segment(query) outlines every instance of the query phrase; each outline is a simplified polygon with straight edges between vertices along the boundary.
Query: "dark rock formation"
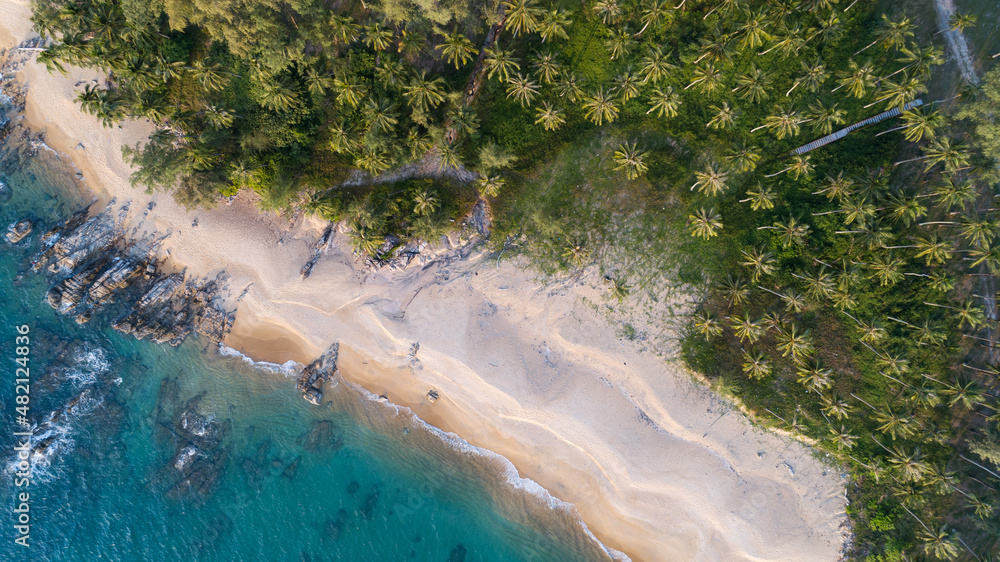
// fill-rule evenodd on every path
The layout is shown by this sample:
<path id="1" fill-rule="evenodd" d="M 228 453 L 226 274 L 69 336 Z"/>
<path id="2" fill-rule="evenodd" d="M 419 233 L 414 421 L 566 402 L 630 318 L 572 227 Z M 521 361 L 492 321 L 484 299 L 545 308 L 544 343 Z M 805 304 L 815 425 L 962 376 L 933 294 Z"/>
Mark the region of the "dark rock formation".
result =
<path id="1" fill-rule="evenodd" d="M 172 435 L 177 451 L 168 463 L 162 476 L 170 485 L 168 495 L 177 498 L 192 495 L 204 497 L 210 494 L 221 475 L 228 459 L 228 450 L 222 446 L 223 439 L 229 430 L 228 424 L 221 424 L 211 417 L 203 415 L 196 410 L 201 398 L 199 395 L 187 403 L 172 419 Z"/>
<path id="2" fill-rule="evenodd" d="M 488 202 L 481 197 L 474 206 L 469 216 L 466 220 L 467 225 L 473 228 L 484 238 L 489 238 L 491 233 L 492 221 L 492 211 Z"/>
<path id="3" fill-rule="evenodd" d="M 7 241 L 12 244 L 17 244 L 25 238 L 32 232 L 33 224 L 30 220 L 24 219 L 9 226 L 6 236 Z"/>
<path id="4" fill-rule="evenodd" d="M 306 450 L 313 453 L 333 450 L 334 451 L 338 450 L 343 444 L 343 438 L 334 423 L 328 420 L 320 420 L 313 423 L 309 431 L 300 437 L 298 441 Z"/>
<path id="5" fill-rule="evenodd" d="M 334 225 L 331 224 L 325 229 L 323 234 L 313 247 L 313 253 L 308 262 L 303 267 L 300 272 L 303 279 L 306 279 L 310 276 L 315 265 L 323 254 L 327 251 L 333 238 L 334 229 Z"/>
<path id="6" fill-rule="evenodd" d="M 216 297 L 220 289 L 216 281 L 186 282 L 183 274 L 159 275 L 156 262 L 149 257 L 154 249 L 147 241 L 125 242 L 121 224 L 126 213 L 120 210 L 117 220 L 107 211 L 90 218 L 87 210 L 82 210 L 43 235 L 41 251 L 33 263 L 35 270 L 45 269 L 53 280 L 53 285 L 47 295 L 48 303 L 63 314 L 75 314 L 78 322 L 87 322 L 93 314 L 118 301 L 124 303 L 125 313 L 112 325 L 118 330 L 141 339 L 148 338 L 159 343 L 178 345 L 191 333 L 195 331 L 215 342 L 221 341 L 230 330 L 235 314 L 224 310 Z"/>
<path id="7" fill-rule="evenodd" d="M 322 387 L 323 383 L 337 373 L 337 364 L 339 352 L 339 343 L 334 343 L 324 355 L 303 369 L 296 387 L 303 392 L 303 398 L 316 405 L 320 404 L 323 394 Z"/>

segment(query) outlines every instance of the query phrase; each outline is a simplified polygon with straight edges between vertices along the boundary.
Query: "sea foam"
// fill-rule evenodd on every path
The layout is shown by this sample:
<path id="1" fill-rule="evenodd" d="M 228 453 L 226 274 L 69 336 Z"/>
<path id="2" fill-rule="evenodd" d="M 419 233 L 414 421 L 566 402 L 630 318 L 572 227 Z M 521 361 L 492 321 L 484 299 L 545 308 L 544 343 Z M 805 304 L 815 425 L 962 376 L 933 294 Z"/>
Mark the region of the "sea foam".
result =
<path id="1" fill-rule="evenodd" d="M 219 354 L 225 357 L 231 357 L 238 358 L 245 362 L 249 366 L 271 372 L 281 374 L 288 377 L 294 377 L 298 375 L 304 367 L 302 364 L 292 360 L 287 361 L 281 364 L 263 361 L 255 361 L 246 355 L 232 348 L 220 343 L 218 347 Z"/>

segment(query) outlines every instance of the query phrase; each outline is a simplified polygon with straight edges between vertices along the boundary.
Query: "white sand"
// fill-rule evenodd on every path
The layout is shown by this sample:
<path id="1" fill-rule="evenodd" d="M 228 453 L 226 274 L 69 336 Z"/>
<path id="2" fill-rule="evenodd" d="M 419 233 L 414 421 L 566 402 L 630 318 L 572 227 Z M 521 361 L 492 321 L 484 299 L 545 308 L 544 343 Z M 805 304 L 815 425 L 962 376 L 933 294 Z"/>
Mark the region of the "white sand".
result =
<path id="1" fill-rule="evenodd" d="M 74 70 L 69 77 L 48 75 L 43 67 L 29 63 L 22 74 L 29 86 L 28 123 L 45 132 L 50 145 L 71 155 L 91 188 L 104 200 L 132 201 L 132 221 L 139 221 L 149 200 L 158 202 L 142 228 L 172 233 L 164 245 L 175 265 L 197 276 L 227 271 L 233 300 L 249 285 L 227 344 L 258 360 L 309 362 L 335 340 L 342 343 L 342 372 L 347 378 L 412 409 L 425 420 L 510 459 L 522 475 L 538 482 L 558 498 L 573 503 L 598 539 L 638 560 L 838 560 L 845 537 L 843 483 L 838 472 L 816 461 L 807 447 L 756 428 L 696 382 L 677 361 L 665 362 L 622 340 L 581 298 L 602 299 L 587 278 L 573 287 L 543 287 L 513 265 L 466 261 L 390 273 L 366 273 L 343 246 L 344 235 L 304 282 L 298 273 L 323 225 L 303 218 L 293 223 L 255 210 L 248 197 L 210 211 L 187 212 L 162 194 L 148 195 L 131 187 L 119 148 L 146 137 L 150 123 L 130 123 L 123 128 L 105 129 L 73 104 L 76 83 L 97 77 L 93 72 Z M 27 0 L 0 0 L 0 41 L 29 36 Z M 438 389 L 442 399 L 431 406 L 424 397 L 429 389 Z M 416 362 L 406 358 L 412 343 L 420 341 Z"/>

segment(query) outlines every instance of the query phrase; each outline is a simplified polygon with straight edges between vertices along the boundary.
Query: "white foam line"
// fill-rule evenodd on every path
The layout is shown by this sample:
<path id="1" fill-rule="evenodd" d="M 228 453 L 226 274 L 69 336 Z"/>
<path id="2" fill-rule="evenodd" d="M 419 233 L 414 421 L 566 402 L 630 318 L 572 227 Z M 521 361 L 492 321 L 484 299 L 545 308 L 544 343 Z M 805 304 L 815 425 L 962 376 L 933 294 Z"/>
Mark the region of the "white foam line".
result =
<path id="1" fill-rule="evenodd" d="M 297 376 L 304 367 L 301 363 L 291 360 L 281 364 L 263 361 L 255 361 L 246 355 L 232 348 L 220 343 L 218 349 L 219 354 L 225 357 L 234 357 L 242 359 L 245 363 L 252 367 L 276 373 L 279 373 L 289 377 Z"/>
<path id="2" fill-rule="evenodd" d="M 509 459 L 493 451 L 476 446 L 456 434 L 445 431 L 423 420 L 409 408 L 385 401 L 366 389 L 345 379 L 345 383 L 371 401 L 381 403 L 387 407 L 395 409 L 397 414 L 408 414 L 415 423 L 437 436 L 454 449 L 462 453 L 479 456 L 499 461 L 503 469 L 503 473 L 512 487 L 527 492 L 555 511 L 563 511 L 574 518 L 587 536 L 603 549 L 612 560 L 624 562 L 631 562 L 630 558 L 625 554 L 607 546 L 598 539 L 575 510 L 575 506 L 556 497 L 532 479 L 521 477 L 517 469 Z"/>

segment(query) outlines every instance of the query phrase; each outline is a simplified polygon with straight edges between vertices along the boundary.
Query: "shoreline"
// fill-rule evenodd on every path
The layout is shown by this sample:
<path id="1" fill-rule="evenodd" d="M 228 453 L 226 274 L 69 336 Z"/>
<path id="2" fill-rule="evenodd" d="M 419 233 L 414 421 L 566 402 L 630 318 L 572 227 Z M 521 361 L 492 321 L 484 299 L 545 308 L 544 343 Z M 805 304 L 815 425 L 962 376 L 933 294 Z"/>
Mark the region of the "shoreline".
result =
<path id="1" fill-rule="evenodd" d="M 338 232 L 334 249 L 321 259 L 309 280 L 300 280 L 299 271 L 324 225 L 311 217 L 286 218 L 258 211 L 250 197 L 243 195 L 231 205 L 188 213 L 163 193 L 149 194 L 131 187 L 119 147 L 146 139 L 152 124 L 135 122 L 107 130 L 73 103 L 75 85 L 97 78 L 97 72 L 69 69 L 69 77 L 49 75 L 42 66 L 29 62 L 20 76 L 29 86 L 24 123 L 44 135 L 52 149 L 70 156 L 102 204 L 113 199 L 130 204 L 128 224 L 146 232 L 170 233 L 159 255 L 194 277 L 218 274 L 221 263 L 229 276 L 230 306 L 242 294 L 234 330 L 225 344 L 257 361 L 308 363 L 335 341 L 341 342 L 344 379 L 411 411 L 426 423 L 509 460 L 522 477 L 536 482 L 554 497 L 573 505 L 591 532 L 606 545 L 639 560 L 690 559 L 836 560 L 845 541 L 843 488 L 835 470 L 815 460 L 809 448 L 753 426 L 743 415 L 695 382 L 678 360 L 667 362 L 614 335 L 608 323 L 580 299 L 600 302 L 600 283 L 588 276 L 571 288 L 546 287 L 509 262 L 499 268 L 469 260 L 398 272 L 371 272 L 358 267 Z M 0 0 L 0 41 L 28 37 L 30 11 L 26 0 Z M 430 388 L 442 395 L 433 405 L 425 399 Z M 410 348 L 417 341 L 421 349 L 411 358 Z M 150 202 L 156 205 L 147 217 L 142 213 Z"/>

